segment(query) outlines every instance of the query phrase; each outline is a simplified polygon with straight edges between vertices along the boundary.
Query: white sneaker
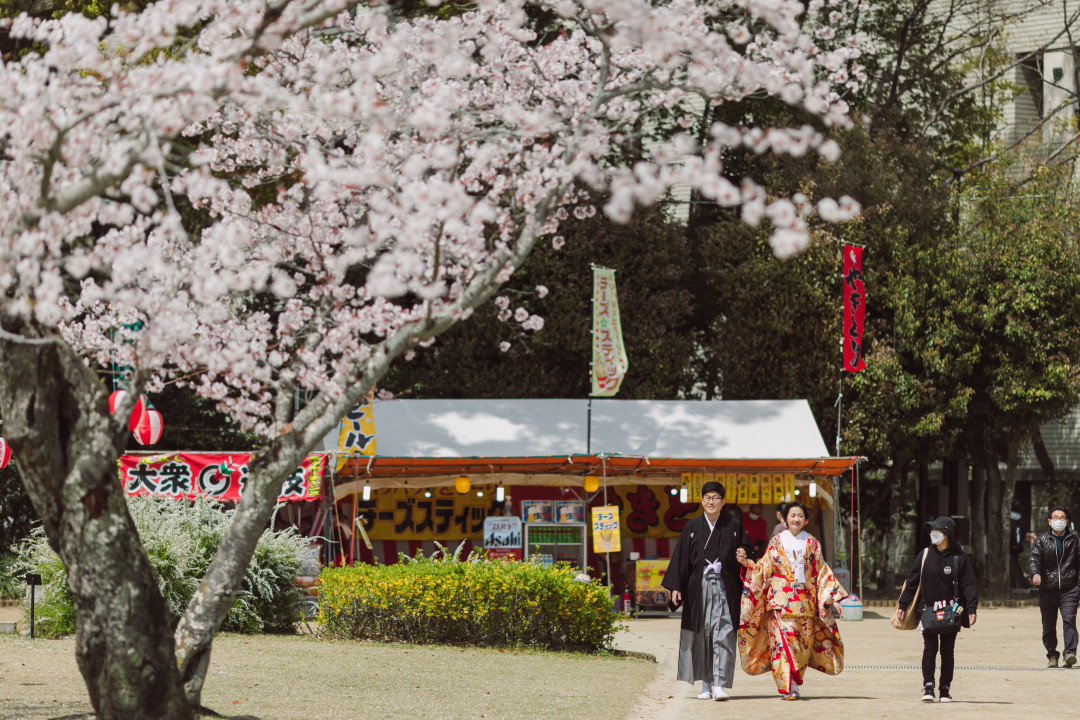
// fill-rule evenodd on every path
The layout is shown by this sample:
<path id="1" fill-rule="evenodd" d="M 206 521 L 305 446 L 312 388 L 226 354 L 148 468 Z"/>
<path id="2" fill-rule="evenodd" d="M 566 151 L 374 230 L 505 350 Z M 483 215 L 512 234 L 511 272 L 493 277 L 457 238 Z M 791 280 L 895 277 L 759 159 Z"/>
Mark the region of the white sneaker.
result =
<path id="1" fill-rule="evenodd" d="M 717 701 L 721 701 L 728 700 L 729 696 L 722 687 L 715 687 L 712 692 L 712 698 Z"/>
<path id="2" fill-rule="evenodd" d="M 708 700 L 712 699 L 712 695 L 711 691 L 703 691 L 696 697 L 699 699 Z"/>

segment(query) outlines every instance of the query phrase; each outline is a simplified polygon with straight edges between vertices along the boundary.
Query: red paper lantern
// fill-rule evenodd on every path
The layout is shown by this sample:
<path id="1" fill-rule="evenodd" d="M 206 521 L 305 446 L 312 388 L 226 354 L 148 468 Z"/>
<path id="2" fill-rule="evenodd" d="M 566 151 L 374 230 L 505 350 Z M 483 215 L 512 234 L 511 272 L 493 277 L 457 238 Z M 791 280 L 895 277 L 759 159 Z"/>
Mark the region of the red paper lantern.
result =
<path id="1" fill-rule="evenodd" d="M 154 445 L 160 440 L 163 430 L 163 423 L 161 413 L 154 409 L 149 409 L 144 412 L 133 433 L 136 440 L 140 445 Z"/>
<path id="2" fill-rule="evenodd" d="M 2 438 L 0 438 L 0 469 L 5 468 L 9 463 L 11 456 L 11 449 L 7 442 Z"/>
<path id="3" fill-rule="evenodd" d="M 145 396 L 140 395 L 136 402 L 129 419 L 128 425 L 129 429 L 134 432 L 138 426 L 147 409 L 147 402 Z M 118 390 L 111 393 L 109 400 L 109 405 L 110 413 L 115 414 L 119 405 L 123 402 L 128 392 L 124 390 Z"/>

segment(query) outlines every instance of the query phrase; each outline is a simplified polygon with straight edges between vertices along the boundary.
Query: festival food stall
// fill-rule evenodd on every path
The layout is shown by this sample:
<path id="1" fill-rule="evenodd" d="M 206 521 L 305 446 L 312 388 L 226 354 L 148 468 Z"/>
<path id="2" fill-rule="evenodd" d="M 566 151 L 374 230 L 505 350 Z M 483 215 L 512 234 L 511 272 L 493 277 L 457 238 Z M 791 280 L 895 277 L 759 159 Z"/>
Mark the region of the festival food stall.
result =
<path id="1" fill-rule="evenodd" d="M 586 538 L 584 563 L 594 575 L 608 575 L 618 585 L 631 560 L 669 557 L 682 526 L 701 510 L 695 495 L 703 483 L 713 479 L 725 485 L 729 502 L 745 510 L 754 502 L 762 502 L 766 519 L 772 520 L 775 503 L 797 498 L 812 507 L 811 531 L 822 540 L 828 557 L 836 554 L 836 479 L 855 465 L 858 459 L 830 457 L 806 400 L 691 401 L 591 400 L 392 400 L 357 407 L 325 441 L 323 450 L 332 456 L 333 530 L 341 561 L 396 562 L 399 553 L 433 552 L 437 545 L 466 553 L 481 540 L 486 516 L 520 516 L 525 520 L 526 556 L 529 545 L 578 546 L 582 538 L 534 523 L 531 539 L 525 512 L 537 502 L 550 501 L 553 515 L 558 503 L 580 503 L 584 513 L 580 527 L 584 530 L 594 507 L 617 507 L 620 551 L 601 558 Z"/>

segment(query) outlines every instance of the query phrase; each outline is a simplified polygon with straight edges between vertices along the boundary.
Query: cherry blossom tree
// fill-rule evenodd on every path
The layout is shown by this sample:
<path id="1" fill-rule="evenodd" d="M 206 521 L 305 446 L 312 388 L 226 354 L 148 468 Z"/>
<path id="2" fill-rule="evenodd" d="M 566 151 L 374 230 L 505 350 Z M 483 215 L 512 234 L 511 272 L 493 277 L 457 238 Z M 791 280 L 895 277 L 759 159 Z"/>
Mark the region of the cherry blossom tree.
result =
<path id="1" fill-rule="evenodd" d="M 759 152 L 837 154 L 819 128 L 850 122 L 841 94 L 858 74 L 859 44 L 844 33 L 860 7 L 848 0 L 727 0 L 719 2 L 621 0 L 485 1 L 455 18 L 396 18 L 383 6 L 346 0 L 162 0 L 137 13 L 12 20 L 6 30 L 31 50 L 0 65 L 0 411 L 29 494 L 67 570 L 78 616 L 77 658 L 99 718 L 188 718 L 198 706 L 214 634 L 231 603 L 283 480 L 398 359 L 407 357 L 491 298 L 538 241 L 561 245 L 560 224 L 601 211 L 620 221 L 681 183 L 723 206 L 738 207 L 747 222 L 771 221 L 774 251 L 785 256 L 805 246 L 808 215 L 841 221 L 858 211 L 851 199 L 775 198 L 752 180 L 725 174 L 725 150 L 745 145 Z M 235 521 L 174 633 L 114 475 L 130 407 L 110 416 L 101 369 L 126 366 L 129 398 L 172 381 L 188 383 L 262 438 Z M 767 93 L 801 109 L 815 124 L 769 131 L 713 124 L 699 138 L 680 132 L 651 144 L 648 158 L 636 150 L 656 117 L 676 117 L 688 128 L 712 105 Z M 533 6 L 558 19 L 539 33 L 528 12 Z M 584 186 L 608 193 L 602 209 L 584 202 Z M 513 316 L 527 331 L 542 328 L 544 319 L 525 313 Z"/>

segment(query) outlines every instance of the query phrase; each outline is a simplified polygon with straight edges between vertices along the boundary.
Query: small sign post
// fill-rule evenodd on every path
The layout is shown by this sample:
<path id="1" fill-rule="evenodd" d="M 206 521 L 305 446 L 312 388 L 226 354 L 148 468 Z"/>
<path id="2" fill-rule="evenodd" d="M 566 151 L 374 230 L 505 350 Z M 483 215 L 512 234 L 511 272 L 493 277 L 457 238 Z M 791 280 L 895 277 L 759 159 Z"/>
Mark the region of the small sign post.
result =
<path id="1" fill-rule="evenodd" d="M 31 599 L 30 616 L 30 637 L 32 640 L 35 636 L 35 611 L 36 587 L 42 585 L 42 578 L 40 574 L 34 573 L 28 573 L 25 578 L 26 583 L 30 588 Z"/>

